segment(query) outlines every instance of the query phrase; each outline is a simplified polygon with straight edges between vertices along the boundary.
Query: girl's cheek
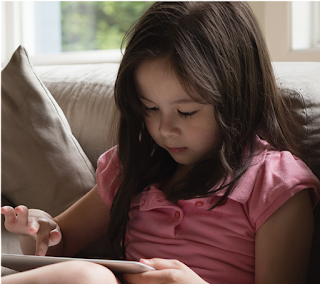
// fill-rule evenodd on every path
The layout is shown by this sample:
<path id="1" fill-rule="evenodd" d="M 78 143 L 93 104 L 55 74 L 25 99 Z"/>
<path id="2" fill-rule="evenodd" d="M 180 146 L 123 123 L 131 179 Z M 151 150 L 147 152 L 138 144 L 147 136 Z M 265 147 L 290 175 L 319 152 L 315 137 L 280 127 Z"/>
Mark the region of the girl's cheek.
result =
<path id="1" fill-rule="evenodd" d="M 150 135 L 152 135 L 154 133 L 155 129 L 156 125 L 155 127 L 155 122 L 149 117 L 150 118 L 146 118 L 145 121 L 145 125 Z"/>

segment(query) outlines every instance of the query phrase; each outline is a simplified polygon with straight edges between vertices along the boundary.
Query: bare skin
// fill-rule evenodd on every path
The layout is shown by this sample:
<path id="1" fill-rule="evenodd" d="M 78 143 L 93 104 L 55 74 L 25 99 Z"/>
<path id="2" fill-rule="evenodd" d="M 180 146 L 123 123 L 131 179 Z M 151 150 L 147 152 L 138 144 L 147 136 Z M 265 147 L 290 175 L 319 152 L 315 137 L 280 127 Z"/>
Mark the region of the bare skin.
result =
<path id="1" fill-rule="evenodd" d="M 72 261 L 45 266 L 40 268 L 24 272 L 14 274 L 6 276 L 1 278 L 1 282 L 4 284 L 19 284 L 23 283 L 28 284 L 62 284 L 60 283 L 85 284 L 91 283 L 100 284 L 106 284 L 104 283 L 113 284 L 120 284 L 120 282 L 114 275 L 111 271 L 100 265 L 82 261 Z"/>

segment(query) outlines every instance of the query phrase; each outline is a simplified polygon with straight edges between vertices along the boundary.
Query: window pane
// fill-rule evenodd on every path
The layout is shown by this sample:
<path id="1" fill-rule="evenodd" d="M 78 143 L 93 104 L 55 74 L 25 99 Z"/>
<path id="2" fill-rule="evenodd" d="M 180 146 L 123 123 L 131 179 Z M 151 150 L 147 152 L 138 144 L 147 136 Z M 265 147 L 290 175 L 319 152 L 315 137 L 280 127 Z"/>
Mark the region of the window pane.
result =
<path id="1" fill-rule="evenodd" d="M 316 8 L 315 11 L 315 19 L 316 23 L 315 30 L 315 43 L 316 47 L 320 48 L 320 2 L 315 2 L 314 4 Z"/>
<path id="2" fill-rule="evenodd" d="M 310 48 L 311 40 L 311 3 L 308 1 L 304 2 L 299 1 L 291 3 L 291 29 L 292 27 L 291 36 L 291 45 L 293 50 L 306 49 Z"/>
<path id="3" fill-rule="evenodd" d="M 119 49 L 125 33 L 136 20 L 145 12 L 152 2 L 124 1 L 22 1 L 21 4 L 21 19 L 22 43 L 32 55 L 70 51 L 102 50 L 109 49 Z"/>
<path id="4" fill-rule="evenodd" d="M 125 33 L 130 27 L 146 10 L 150 6 L 151 2 L 120 1 L 100 2 L 80 2 L 61 2 L 62 28 L 62 51 L 69 51 L 94 50 L 111 49 L 115 49 L 119 48 L 122 40 Z"/>
<path id="5" fill-rule="evenodd" d="M 291 4 L 291 44 L 292 50 L 303 50 L 319 48 L 320 20 L 320 4 L 316 1 L 292 1 Z"/>

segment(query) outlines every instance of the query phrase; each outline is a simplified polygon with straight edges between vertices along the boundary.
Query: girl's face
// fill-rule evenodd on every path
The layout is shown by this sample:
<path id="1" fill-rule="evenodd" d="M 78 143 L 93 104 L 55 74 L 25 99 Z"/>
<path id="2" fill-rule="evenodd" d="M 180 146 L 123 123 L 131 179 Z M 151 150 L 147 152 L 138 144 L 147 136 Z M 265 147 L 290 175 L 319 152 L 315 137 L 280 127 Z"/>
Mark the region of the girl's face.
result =
<path id="1" fill-rule="evenodd" d="M 216 151 L 221 140 L 221 133 L 215 118 L 213 105 L 195 102 L 183 89 L 170 65 L 165 59 L 154 59 L 142 62 L 137 69 L 135 75 L 135 80 L 139 96 L 146 109 L 145 124 L 151 136 L 158 145 L 167 150 L 175 161 L 180 165 L 180 169 L 184 169 L 188 170 L 198 162 L 211 156 Z"/>

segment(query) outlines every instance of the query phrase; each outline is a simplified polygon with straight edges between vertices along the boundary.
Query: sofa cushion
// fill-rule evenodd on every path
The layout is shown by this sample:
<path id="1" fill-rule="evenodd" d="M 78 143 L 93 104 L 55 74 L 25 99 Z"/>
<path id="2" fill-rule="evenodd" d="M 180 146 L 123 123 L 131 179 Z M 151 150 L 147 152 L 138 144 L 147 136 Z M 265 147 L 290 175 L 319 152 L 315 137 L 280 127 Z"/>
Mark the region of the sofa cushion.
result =
<path id="1" fill-rule="evenodd" d="M 8 64 L 2 72 L 2 83 L 1 87 L 2 97 L 2 194 L 15 205 L 23 204 L 29 207 L 43 209 L 52 215 L 56 215 L 65 210 L 95 185 L 95 171 L 89 160 L 76 139 L 72 134 L 68 122 L 61 109 L 39 78 L 30 62 L 26 50 L 20 46 L 16 51 Z"/>
<path id="2" fill-rule="evenodd" d="M 113 63 L 107 63 L 105 64 L 97 64 L 54 66 L 37 66 L 36 70 L 41 79 L 62 109 L 71 127 L 73 133 L 90 160 L 93 166 L 96 168 L 98 157 L 108 149 L 115 145 L 116 131 L 116 123 L 113 119 L 117 111 L 114 100 L 113 92 L 119 64 Z"/>
<path id="3" fill-rule="evenodd" d="M 320 85 L 319 81 L 320 75 L 320 63 L 312 62 L 275 62 L 273 65 L 277 83 L 283 96 L 289 101 L 292 112 L 302 127 L 302 132 L 301 129 L 292 128 L 293 133 L 299 138 L 303 146 L 302 148 L 305 160 L 316 176 L 320 179 Z"/>

